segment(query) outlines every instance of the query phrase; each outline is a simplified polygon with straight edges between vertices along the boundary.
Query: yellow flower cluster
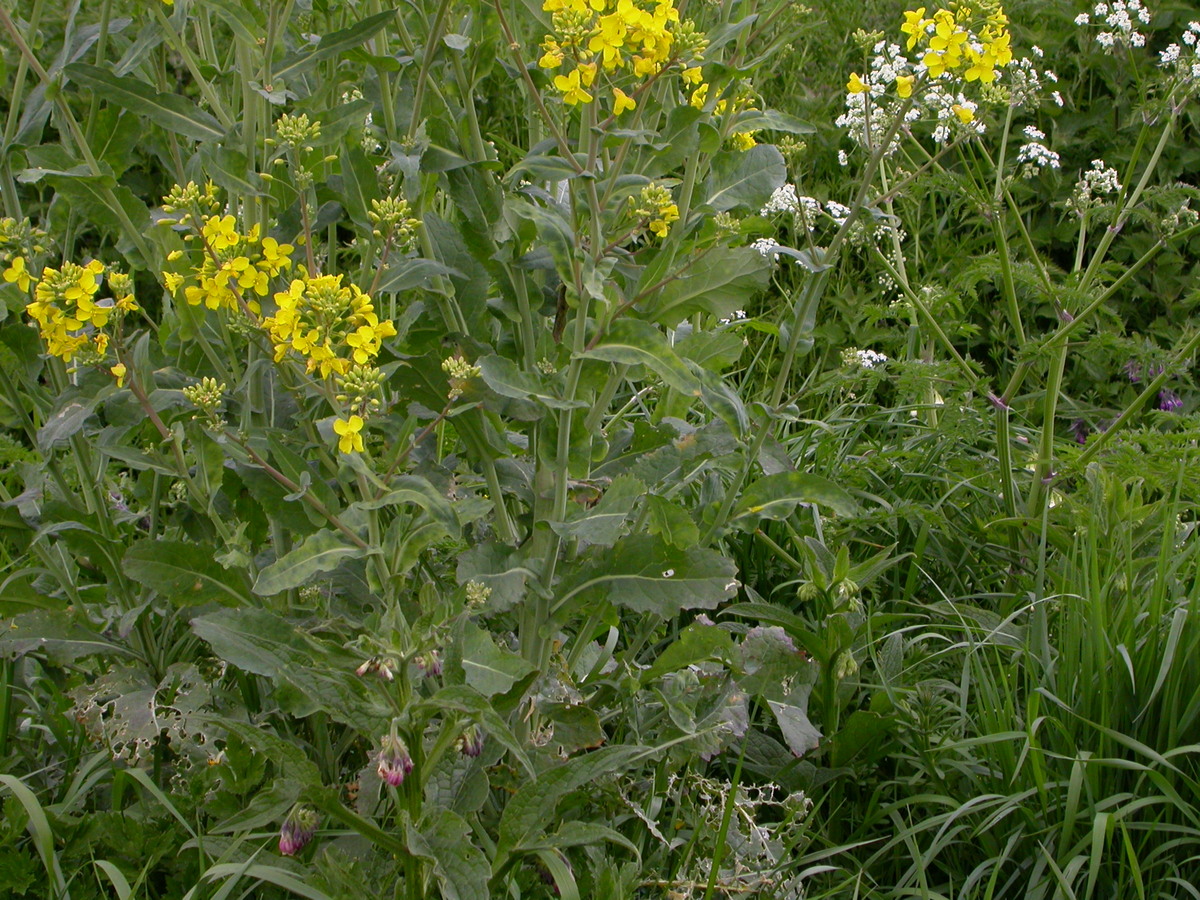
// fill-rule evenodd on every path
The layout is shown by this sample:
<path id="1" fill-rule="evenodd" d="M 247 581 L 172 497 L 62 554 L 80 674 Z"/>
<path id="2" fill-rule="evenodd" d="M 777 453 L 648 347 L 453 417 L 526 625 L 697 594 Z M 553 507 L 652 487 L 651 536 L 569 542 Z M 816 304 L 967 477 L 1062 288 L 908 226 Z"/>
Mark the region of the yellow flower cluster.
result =
<path id="1" fill-rule="evenodd" d="M 126 313 L 138 310 L 132 291 L 132 279 L 120 272 L 110 272 L 108 280 L 110 297 L 99 298 L 102 277 L 107 267 L 97 259 L 85 265 L 66 262 L 58 269 L 45 267 L 38 281 L 25 269 L 24 258 L 18 257 L 4 274 L 4 279 L 27 291 L 32 285 L 35 299 L 25 307 L 29 315 L 36 323 L 50 353 L 69 363 L 78 356 L 92 363 L 103 361 L 107 354 L 110 336 L 106 329 Z M 125 373 L 124 366 L 119 364 L 109 369 L 120 381 Z"/>
<path id="2" fill-rule="evenodd" d="M 926 17 L 926 6 L 905 12 L 901 32 L 907 35 L 906 50 L 919 49 L 922 53 L 920 61 L 932 80 L 947 74 L 961 77 L 966 82 L 993 83 L 997 76 L 997 70 L 1008 66 L 1013 57 L 1007 16 L 999 5 L 991 5 L 978 10 L 969 3 L 956 4 L 954 11 L 939 8 L 931 17 Z M 901 99 L 912 96 L 916 75 L 906 74 L 895 76 L 896 92 Z M 872 87 L 861 75 L 852 72 L 846 87 L 850 94 L 867 93 Z"/>
<path id="3" fill-rule="evenodd" d="M 630 202 L 634 209 L 634 213 L 644 221 L 651 232 L 661 239 L 668 235 L 671 224 L 679 219 L 679 210 L 669 190 L 664 186 L 652 183 L 642 189 L 638 198 L 630 198 Z"/>
<path id="4" fill-rule="evenodd" d="M 673 0 L 544 0 L 543 10 L 550 13 L 555 34 L 545 36 L 539 66 L 556 71 L 569 61 L 573 64 L 571 70 L 555 75 L 554 84 L 567 106 L 591 103 L 595 98 L 592 90 L 600 72 L 612 77 L 620 70 L 628 70 L 638 79 L 650 78 L 675 62 L 691 64 L 702 52 L 707 43 L 690 23 L 682 23 Z M 613 116 L 636 108 L 637 98 L 613 85 L 611 89 Z M 684 71 L 692 73 L 692 84 L 699 80 L 699 66 L 691 65 Z"/>
<path id="5" fill-rule="evenodd" d="M 1007 67 L 1013 57 L 1007 17 L 1000 6 L 977 12 L 969 3 L 956 6 L 956 12 L 939 8 L 930 19 L 925 17 L 926 7 L 905 12 L 901 31 L 908 35 L 907 49 L 922 48 L 924 52 L 921 60 L 932 79 L 948 73 L 961 74 L 965 81 L 994 82 L 997 68 Z"/>
<path id="6" fill-rule="evenodd" d="M 269 281 L 291 267 L 292 244 L 282 244 L 270 237 L 260 239 L 257 225 L 243 234 L 238 231 L 235 217 L 211 215 L 204 218 L 198 234 L 188 235 L 187 239 L 200 238 L 205 252 L 189 276 L 164 270 L 162 277 L 169 291 L 174 295 L 182 286 L 187 302 L 192 305 L 204 304 L 210 309 L 240 310 L 243 304 L 256 315 L 260 312 L 260 304 L 253 298 L 266 296 L 269 291 Z"/>
<path id="7" fill-rule="evenodd" d="M 374 362 L 383 339 L 398 334 L 391 320 L 380 321 L 369 297 L 356 286 L 343 284 L 341 275 L 310 276 L 302 270 L 302 277 L 292 280 L 289 290 L 274 294 L 277 312 L 263 321 L 275 349 L 275 361 L 281 361 L 291 351 L 305 359 L 307 372 L 318 372 L 322 379 L 346 375 L 352 366 L 368 366 Z"/>

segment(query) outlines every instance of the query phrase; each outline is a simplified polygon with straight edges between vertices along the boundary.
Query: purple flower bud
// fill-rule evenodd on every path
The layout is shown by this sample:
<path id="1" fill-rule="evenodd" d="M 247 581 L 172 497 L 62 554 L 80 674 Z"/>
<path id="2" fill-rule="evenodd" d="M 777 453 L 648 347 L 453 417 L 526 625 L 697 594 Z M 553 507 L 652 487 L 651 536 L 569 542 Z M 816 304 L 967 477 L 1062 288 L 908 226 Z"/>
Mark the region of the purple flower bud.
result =
<path id="1" fill-rule="evenodd" d="M 443 670 L 441 657 L 437 650 L 430 650 L 429 652 L 420 656 L 416 657 L 415 662 L 417 666 L 427 678 L 440 676 Z"/>
<path id="2" fill-rule="evenodd" d="M 316 832 L 318 824 L 318 817 L 316 811 L 309 807 L 297 803 L 289 813 L 280 829 L 279 852 L 285 856 L 293 856 L 301 851 L 312 839 Z"/>
<path id="3" fill-rule="evenodd" d="M 1139 383 L 1141 380 L 1141 365 L 1134 359 L 1128 359 L 1123 367 L 1125 372 L 1130 383 Z"/>
<path id="4" fill-rule="evenodd" d="M 1163 411 L 1174 412 L 1182 408 L 1183 402 L 1176 392 L 1165 389 L 1159 392 L 1158 399 L 1158 408 Z"/>
<path id="5" fill-rule="evenodd" d="M 377 772 L 381 780 L 394 787 L 399 787 L 408 775 L 412 772 L 414 765 L 404 742 L 397 736 L 393 734 L 383 736 L 381 740 L 381 747 L 379 751 Z"/>
<path id="6" fill-rule="evenodd" d="M 1076 443 L 1081 444 L 1085 444 L 1090 431 L 1089 427 L 1083 419 L 1076 419 L 1072 427 Z"/>
<path id="7" fill-rule="evenodd" d="M 471 724 L 456 740 L 456 747 L 466 757 L 476 758 L 481 755 L 484 744 L 484 735 L 477 725 Z"/>

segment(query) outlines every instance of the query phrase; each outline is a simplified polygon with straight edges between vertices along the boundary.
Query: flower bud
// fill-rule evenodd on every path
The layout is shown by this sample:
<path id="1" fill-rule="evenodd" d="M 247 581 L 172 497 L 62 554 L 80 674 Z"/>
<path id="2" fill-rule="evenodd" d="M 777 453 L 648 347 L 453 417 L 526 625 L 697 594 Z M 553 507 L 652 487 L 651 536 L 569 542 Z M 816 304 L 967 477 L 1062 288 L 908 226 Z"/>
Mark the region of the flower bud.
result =
<path id="1" fill-rule="evenodd" d="M 378 756 L 378 764 L 377 771 L 380 779 L 393 787 L 399 787 L 408 775 L 412 772 L 414 765 L 404 741 L 394 734 L 387 734 L 381 740 L 381 746 Z"/>
<path id="2" fill-rule="evenodd" d="M 484 743 L 484 735 L 477 725 L 471 724 L 456 740 L 456 747 L 464 756 L 476 758 L 481 755 Z"/>
<path id="3" fill-rule="evenodd" d="M 298 853 L 309 843 L 316 833 L 318 822 L 317 812 L 311 808 L 297 803 L 289 813 L 280 830 L 279 847 L 280 853 L 285 856 L 293 856 Z"/>

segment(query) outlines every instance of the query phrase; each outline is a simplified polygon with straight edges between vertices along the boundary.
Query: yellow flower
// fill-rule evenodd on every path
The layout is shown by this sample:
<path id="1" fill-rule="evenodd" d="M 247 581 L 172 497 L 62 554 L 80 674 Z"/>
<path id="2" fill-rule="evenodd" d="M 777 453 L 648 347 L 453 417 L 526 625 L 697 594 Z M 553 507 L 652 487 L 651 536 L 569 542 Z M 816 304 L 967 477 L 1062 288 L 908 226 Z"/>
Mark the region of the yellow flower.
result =
<path id="1" fill-rule="evenodd" d="M 755 146 L 756 142 L 751 132 L 736 132 L 730 135 L 730 139 L 735 149 L 742 151 L 747 151 Z"/>
<path id="2" fill-rule="evenodd" d="M 361 433 L 364 423 L 363 419 L 357 415 L 351 415 L 348 420 L 338 419 L 333 423 L 333 430 L 339 437 L 339 449 L 340 453 L 362 452 L 365 447 Z"/>
<path id="3" fill-rule="evenodd" d="M 614 100 L 613 111 L 613 115 L 620 116 L 624 111 L 635 109 L 637 104 L 635 100 L 619 88 L 613 88 L 613 95 Z"/>
<path id="4" fill-rule="evenodd" d="M 697 109 L 703 109 L 706 102 L 709 86 L 707 82 L 700 85 L 692 94 L 690 100 L 690 105 Z"/>
<path id="5" fill-rule="evenodd" d="M 127 374 L 127 366 L 123 363 L 118 363 L 110 368 L 110 373 L 116 377 L 117 387 L 123 387 L 124 381 Z"/>
<path id="6" fill-rule="evenodd" d="M 545 51 L 538 63 L 539 67 L 547 69 L 557 68 L 563 63 L 564 55 L 558 43 L 552 40 L 548 40 L 542 45 Z"/>
<path id="7" fill-rule="evenodd" d="M 912 95 L 915 76 L 905 76 L 901 75 L 896 77 L 897 93 L 900 98 L 907 98 Z"/>
<path id="8" fill-rule="evenodd" d="M 862 79 L 857 73 L 852 73 L 846 86 L 847 91 L 852 94 L 865 93 L 869 90 L 869 86 Z"/>
<path id="9" fill-rule="evenodd" d="M 953 111 L 962 124 L 967 124 L 974 120 L 975 116 L 973 110 L 963 105 L 956 104 L 951 107 Z"/>
<path id="10" fill-rule="evenodd" d="M 590 103 L 594 99 L 580 84 L 581 74 L 578 67 L 568 75 L 559 75 L 554 78 L 554 86 L 563 93 L 563 101 L 568 106 L 580 103 Z"/>
<path id="11" fill-rule="evenodd" d="M 17 256 L 12 261 L 10 267 L 3 272 L 3 277 L 6 282 L 11 283 L 16 283 L 18 287 L 22 292 L 27 292 L 33 279 L 26 267 L 26 262 L 23 257 Z"/>
<path id="12" fill-rule="evenodd" d="M 697 85 L 701 83 L 702 79 L 702 70 L 700 66 L 692 66 L 682 70 L 681 77 L 685 84 L 692 85 Z"/>
<path id="13" fill-rule="evenodd" d="M 597 72 L 597 65 L 594 63 L 588 63 L 586 64 L 581 64 L 577 67 L 577 71 L 580 72 L 581 79 L 581 83 L 584 88 L 590 88 L 594 82 Z"/>
<path id="14" fill-rule="evenodd" d="M 679 219 L 678 207 L 674 202 L 659 209 L 659 217 L 653 220 L 649 224 L 650 230 L 660 238 L 665 238 L 669 231 L 670 224 Z"/>
<path id="15" fill-rule="evenodd" d="M 901 28 L 902 33 L 908 34 L 907 49 L 911 50 L 923 34 L 927 21 L 923 18 L 927 7 L 921 7 L 914 11 L 908 11 L 904 13 L 905 21 Z"/>

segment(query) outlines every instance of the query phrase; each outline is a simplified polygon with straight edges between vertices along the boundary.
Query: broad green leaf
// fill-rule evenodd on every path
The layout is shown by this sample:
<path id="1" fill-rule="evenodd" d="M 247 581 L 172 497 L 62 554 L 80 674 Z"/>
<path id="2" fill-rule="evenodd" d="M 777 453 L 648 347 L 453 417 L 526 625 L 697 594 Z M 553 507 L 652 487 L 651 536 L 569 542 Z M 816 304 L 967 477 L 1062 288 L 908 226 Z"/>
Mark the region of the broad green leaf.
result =
<path id="1" fill-rule="evenodd" d="M 774 109 L 764 110 L 744 110 L 737 115 L 731 130 L 736 131 L 749 131 L 760 130 L 782 132 L 790 134 L 804 134 L 816 132 L 816 127 L 796 117 Z"/>
<path id="2" fill-rule="evenodd" d="M 856 504 L 850 494 L 836 484 L 818 476 L 800 472 L 786 472 L 763 477 L 752 483 L 744 490 L 732 514 L 732 522 L 745 517 L 753 521 L 761 519 L 784 519 L 801 503 L 816 503 L 832 509 L 840 515 L 853 515 L 856 511 Z"/>
<path id="3" fill-rule="evenodd" d="M 67 440 L 80 431 L 88 418 L 93 415 L 98 398 L 80 398 L 67 403 L 53 413 L 39 430 L 37 435 L 38 447 L 43 452 L 49 451 L 57 444 Z"/>
<path id="4" fill-rule="evenodd" d="M 48 659 L 59 666 L 87 656 L 102 655 L 133 655 L 131 651 L 106 639 L 88 628 L 70 621 L 61 611 L 46 609 L 22 613 L 8 620 L 0 631 L 0 659 L 16 659 L 31 653 L 45 654 Z"/>
<path id="5" fill-rule="evenodd" d="M 769 700 L 768 705 L 774 715 L 789 748 L 795 756 L 801 757 L 820 744 L 821 733 L 810 721 L 804 708 L 796 705 Z"/>
<path id="6" fill-rule="evenodd" d="M 655 749 L 638 746 L 616 745 L 572 758 L 562 765 L 540 775 L 537 780 L 524 784 L 508 802 L 501 817 L 498 843 L 492 869 L 497 872 L 511 853 L 522 851 L 535 845 L 539 839 L 555 822 L 554 812 L 559 801 L 570 792 L 611 772 L 625 770 L 638 760 L 654 753 Z"/>
<path id="7" fill-rule="evenodd" d="M 399 293 L 421 287 L 428 288 L 434 278 L 440 276 L 466 277 L 463 273 L 438 261 L 422 258 L 404 258 L 390 262 L 382 279 L 375 293 Z"/>
<path id="8" fill-rule="evenodd" d="M 361 45 L 394 20 L 399 13 L 395 10 L 387 10 L 362 20 L 349 27 L 330 34 L 324 35 L 314 47 L 292 54 L 284 59 L 273 69 L 272 78 L 289 81 L 324 60 L 335 58 L 343 53 Z"/>
<path id="9" fill-rule="evenodd" d="M 491 872 L 486 856 L 470 839 L 471 829 L 467 822 L 451 810 L 441 808 L 423 820 L 419 832 L 409 827 L 408 841 L 411 852 L 434 862 L 433 869 L 441 887 L 441 896 L 447 900 L 490 900 L 488 882 Z"/>
<path id="10" fill-rule="evenodd" d="M 550 527 L 560 536 L 566 538 L 577 538 L 589 544 L 600 546 L 612 546 L 621 535 L 626 520 L 638 500 L 645 492 L 645 485 L 639 480 L 631 476 L 620 476 L 614 480 L 594 507 L 584 510 L 566 522 L 551 522 Z"/>
<path id="11" fill-rule="evenodd" d="M 417 475 L 406 475 L 393 478 L 388 483 L 389 491 L 376 499 L 362 501 L 351 505 L 354 509 L 372 510 L 390 506 L 411 504 L 426 510 L 441 527 L 447 536 L 456 537 L 460 534 L 460 525 L 452 505 L 443 492 L 439 490 L 426 479 Z"/>
<path id="12" fill-rule="evenodd" d="M 317 641 L 286 620 L 265 610 L 246 608 L 223 610 L 193 619 L 191 623 L 192 631 L 209 645 L 219 658 L 244 671 L 270 678 L 275 683 L 280 704 L 286 699 L 288 711 L 301 717 L 323 709 L 338 721 L 366 731 L 383 727 L 388 711 L 365 683 L 353 673 L 361 658 Z"/>
<path id="13" fill-rule="evenodd" d="M 538 706 L 539 711 L 553 727 L 552 744 L 561 749 L 563 755 L 568 755 L 583 749 L 597 748 L 606 742 L 606 736 L 598 715 L 592 708 L 582 703 L 567 704 L 561 703 L 545 703 Z"/>
<path id="14" fill-rule="evenodd" d="M 551 409 L 585 408 L 589 405 L 583 401 L 566 401 L 555 395 L 542 379 L 532 373 L 523 371 L 508 358 L 493 354 L 482 358 L 478 362 L 481 372 L 481 378 L 489 388 L 502 396 L 523 400 L 534 400 Z"/>
<path id="15" fill-rule="evenodd" d="M 486 732 L 486 740 L 495 740 L 502 744 L 525 769 L 531 779 L 537 777 L 526 751 L 526 745 L 517 739 L 506 722 L 497 712 L 486 698 L 467 685 L 452 685 L 440 689 L 431 699 L 417 703 L 427 703 L 432 710 L 440 712 L 451 710 L 463 712 L 478 720 Z"/>
<path id="16" fill-rule="evenodd" d="M 699 529 L 691 515 L 681 506 L 656 494 L 649 494 L 646 498 L 648 517 L 647 529 L 650 534 L 661 536 L 665 542 L 679 548 L 685 549 L 696 545 L 700 539 Z"/>
<path id="17" fill-rule="evenodd" d="M 477 544 L 460 555 L 456 575 L 460 584 L 476 581 L 491 589 L 486 608 L 491 612 L 503 612 L 525 599 L 528 590 L 527 585 L 531 579 L 536 581 L 538 574 L 535 567 L 517 551 L 496 542 L 486 542 Z"/>
<path id="18" fill-rule="evenodd" d="M 218 141 L 224 138 L 225 130 L 212 115 L 202 110 L 193 102 L 180 95 L 159 92 L 145 82 L 132 76 L 117 76 L 106 69 L 84 63 L 72 63 L 65 68 L 65 73 L 73 80 L 92 89 L 96 96 L 147 118 L 169 131 L 199 141 Z"/>
<path id="19" fill-rule="evenodd" d="M 713 659 L 729 660 L 733 655 L 734 647 L 730 632 L 716 625 L 693 622 L 682 631 L 677 640 L 666 648 L 645 672 L 640 673 L 640 679 L 644 685 L 663 675 L 697 663 Z"/>
<path id="20" fill-rule="evenodd" d="M 466 623 L 462 630 L 462 664 L 467 684 L 486 697 L 507 692 L 521 678 L 533 671 L 533 667 L 521 657 L 499 648 L 488 633 L 472 623 Z"/>
<path id="21" fill-rule="evenodd" d="M 269 596 L 304 585 L 317 574 L 335 570 L 344 560 L 362 557 L 363 550 L 349 543 L 339 534 L 328 529 L 324 529 L 309 536 L 302 544 L 259 572 L 253 591 L 261 596 Z"/>
<path id="22" fill-rule="evenodd" d="M 267 192 L 257 174 L 252 171 L 245 155 L 233 149 L 211 145 L 204 145 L 200 150 L 199 156 L 205 172 L 212 181 L 233 195 L 248 197 L 266 196 Z"/>
<path id="23" fill-rule="evenodd" d="M 648 322 L 627 318 L 619 319 L 610 326 L 602 341 L 595 347 L 581 354 L 584 358 L 595 359 L 627 365 L 644 365 L 656 373 L 673 389 L 690 396 L 700 396 L 700 386 L 698 380 L 672 349 L 663 333 Z"/>
<path id="24" fill-rule="evenodd" d="M 659 537 L 635 534 L 620 539 L 611 550 L 597 551 L 560 586 L 562 605 L 573 599 L 592 602 L 603 600 L 640 613 L 653 613 L 665 619 L 674 616 L 682 609 L 712 608 L 735 594 L 739 586 L 735 564 L 717 551 L 698 547 L 682 549 L 667 544 Z"/>
<path id="25" fill-rule="evenodd" d="M 718 212 L 739 208 L 757 212 L 770 198 L 773 192 L 787 181 L 786 165 L 779 150 L 771 144 L 759 144 L 744 152 L 722 152 L 712 160 L 712 171 L 707 183 L 707 205 Z"/>
<path id="26" fill-rule="evenodd" d="M 678 276 L 668 281 L 645 302 L 645 314 L 656 322 L 671 328 L 695 313 L 706 312 L 719 317 L 730 317 L 735 310 L 744 308 L 755 293 L 767 286 L 772 263 L 751 247 L 715 249 L 697 258 L 684 268 Z M 663 277 L 656 273 L 649 273 L 642 278 L 647 288 Z M 655 280 L 646 282 L 647 277 Z"/>
<path id="27" fill-rule="evenodd" d="M 269 788 L 257 790 L 245 807 L 222 821 L 208 828 L 209 832 L 215 834 L 232 834 L 266 827 L 283 819 L 289 810 L 299 797 L 304 785 L 292 778 L 276 778 Z"/>
<path id="28" fill-rule="evenodd" d="M 226 605 L 251 603 L 251 595 L 243 572 L 225 569 L 214 559 L 216 551 L 212 545 L 147 539 L 135 543 L 126 553 L 123 560 L 123 568 L 130 577 L 178 605 L 196 605 L 213 599 Z"/>

